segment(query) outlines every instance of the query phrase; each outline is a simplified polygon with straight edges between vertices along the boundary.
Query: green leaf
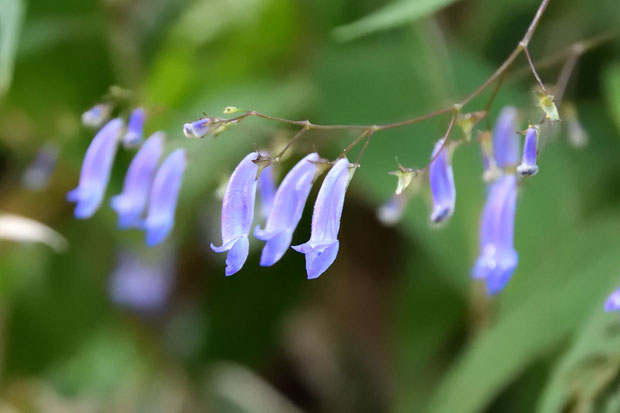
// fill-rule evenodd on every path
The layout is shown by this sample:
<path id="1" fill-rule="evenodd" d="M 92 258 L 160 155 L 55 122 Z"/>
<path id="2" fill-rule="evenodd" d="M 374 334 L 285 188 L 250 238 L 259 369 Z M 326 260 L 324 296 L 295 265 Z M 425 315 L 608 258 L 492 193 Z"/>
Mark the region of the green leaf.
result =
<path id="1" fill-rule="evenodd" d="M 594 411 L 594 404 L 617 374 L 620 367 L 620 327 L 617 314 L 603 312 L 603 302 L 598 302 L 594 308 L 593 314 L 581 329 L 572 346 L 563 357 L 555 370 L 552 374 L 540 403 L 539 409 L 540 413 L 552 413 L 565 410 L 565 406 L 572 402 L 580 407 L 579 411 Z M 609 285 L 609 292 L 617 283 L 616 279 L 613 283 Z M 608 404 L 618 402 L 613 400 L 607 400 Z"/>
<path id="2" fill-rule="evenodd" d="M 20 30 L 23 21 L 24 9 L 24 5 L 22 0 L 4 0 L 0 12 L 0 96 L 4 95 L 9 88 L 12 78 L 15 58 Z"/>
<path id="3" fill-rule="evenodd" d="M 338 27 L 332 32 L 338 41 L 349 41 L 362 36 L 375 32 L 400 26 L 421 18 L 432 14 L 456 1 L 457 0 L 403 0 L 390 4 L 359 20 L 343 26 Z"/>
<path id="4" fill-rule="evenodd" d="M 616 62 L 607 69 L 604 76 L 604 87 L 610 111 L 617 126 L 620 130 L 620 62 Z"/>
<path id="5" fill-rule="evenodd" d="M 618 241 L 618 232 L 620 224 L 617 220 L 605 220 L 597 225 L 591 224 L 582 230 L 580 240 L 572 240 L 548 259 L 549 266 L 542 265 L 534 269 L 532 275 L 542 280 L 551 270 L 564 274 L 563 283 L 539 289 L 524 300 L 522 304 L 498 320 L 495 325 L 482 333 L 470 345 L 437 392 L 429 410 L 433 413 L 455 412 L 467 413 L 480 411 L 492 401 L 494 397 L 533 361 L 569 335 L 584 320 L 584 309 L 590 309 L 608 293 L 607 287 L 611 281 L 617 279 L 617 269 L 620 265 L 620 259 L 614 246 Z M 574 257 L 568 261 L 560 257 Z M 575 258 L 580 264 L 575 266 Z"/>

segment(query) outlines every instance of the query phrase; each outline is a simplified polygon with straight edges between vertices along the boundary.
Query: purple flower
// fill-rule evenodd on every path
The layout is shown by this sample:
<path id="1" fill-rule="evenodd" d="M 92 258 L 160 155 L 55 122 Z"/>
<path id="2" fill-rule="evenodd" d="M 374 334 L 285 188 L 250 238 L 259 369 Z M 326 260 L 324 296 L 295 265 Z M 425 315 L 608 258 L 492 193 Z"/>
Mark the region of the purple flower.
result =
<path id="1" fill-rule="evenodd" d="M 46 186 L 49 179 L 55 168 L 58 157 L 58 149 L 56 145 L 48 144 L 39 149 L 34 160 L 23 173 L 21 180 L 23 186 L 28 189 L 33 190 L 39 190 Z"/>
<path id="2" fill-rule="evenodd" d="M 480 227 L 480 255 L 472 271 L 473 278 L 486 280 L 488 294 L 495 294 L 502 290 L 509 280 L 518 263 L 518 256 L 513 246 L 513 238 L 517 188 L 515 175 L 503 175 L 490 186 L 486 202 L 482 212 Z"/>
<path id="3" fill-rule="evenodd" d="M 522 160 L 521 164 L 516 169 L 521 176 L 528 176 L 535 175 L 539 169 L 536 163 L 538 148 L 538 127 L 532 126 L 527 129 L 525 139 Z"/>
<path id="4" fill-rule="evenodd" d="M 267 218 L 269 215 L 273 204 L 276 191 L 276 187 L 274 175 L 273 171 L 273 167 L 269 164 L 260 174 L 259 179 L 257 184 L 260 197 L 260 213 L 263 218 Z"/>
<path id="5" fill-rule="evenodd" d="M 616 289 L 618 290 L 613 291 L 607 299 L 604 306 L 604 310 L 608 312 L 612 311 L 616 311 L 620 310 L 620 289 Z"/>
<path id="6" fill-rule="evenodd" d="M 519 162 L 520 150 L 520 139 L 516 132 L 517 110 L 513 107 L 504 107 L 501 111 L 497 119 L 493 132 L 493 150 L 496 165 L 500 168 L 504 168 L 515 165 Z"/>
<path id="7" fill-rule="evenodd" d="M 174 225 L 174 217 L 183 176 L 186 165 L 186 158 L 184 149 L 176 149 L 163 162 L 156 174 L 152 185 L 147 216 L 144 225 L 146 232 L 146 245 L 153 246 L 159 244 L 168 236 Z"/>
<path id="8" fill-rule="evenodd" d="M 164 132 L 156 132 L 147 139 L 135 156 L 130 165 L 126 174 L 122 194 L 116 196 L 112 198 L 111 203 L 112 208 L 116 211 L 119 217 L 118 224 L 120 228 L 126 228 L 132 226 L 137 226 L 140 222 L 140 217 L 146 204 L 157 163 L 162 152 L 165 136 Z"/>
<path id="9" fill-rule="evenodd" d="M 221 227 L 222 233 L 222 246 L 218 247 L 211 243 L 212 250 L 219 253 L 228 251 L 225 274 L 229 276 L 239 271 L 246 261 L 249 251 L 249 242 L 248 235 L 251 229 L 254 213 L 255 198 L 257 185 L 257 175 L 259 167 L 255 162 L 261 156 L 254 151 L 246 156 L 235 169 L 230 178 L 224 194 L 222 209 Z"/>
<path id="10" fill-rule="evenodd" d="M 183 127 L 183 131 L 184 135 L 188 138 L 201 138 L 208 133 L 210 128 L 210 124 L 212 120 L 211 118 L 203 118 L 196 121 L 189 123 L 185 123 Z"/>
<path id="11" fill-rule="evenodd" d="M 335 260 L 339 247 L 338 234 L 346 190 L 350 181 L 349 162 L 347 158 L 341 158 L 327 174 L 319 191 L 314 208 L 310 240 L 303 244 L 291 247 L 297 251 L 306 254 L 306 267 L 308 278 L 313 279 L 321 275 Z"/>
<path id="12" fill-rule="evenodd" d="M 92 141 L 86 153 L 83 163 L 78 187 L 67 194 L 67 199 L 72 202 L 76 202 L 77 204 L 75 211 L 76 218 L 83 219 L 91 217 L 100 205 L 108 182 L 120 135 L 123 125 L 122 119 L 113 119 L 104 126 L 96 135 Z"/>
<path id="13" fill-rule="evenodd" d="M 96 128 L 101 126 L 108 118 L 112 110 L 111 105 L 107 104 L 97 104 L 82 114 L 81 119 L 84 126 Z"/>
<path id="14" fill-rule="evenodd" d="M 149 262 L 145 262 L 133 252 L 124 251 L 119 254 L 117 266 L 109 281 L 109 293 L 112 300 L 120 306 L 149 315 L 158 313 L 165 309 L 174 281 L 173 272 L 174 260 L 171 253 L 165 254 L 158 254 L 158 258 Z"/>
<path id="15" fill-rule="evenodd" d="M 405 194 L 401 194 L 399 195 L 395 195 L 383 204 L 377 211 L 377 217 L 382 224 L 389 226 L 394 225 L 399 222 L 402 217 L 407 201 Z"/>
<path id="16" fill-rule="evenodd" d="M 135 108 L 132 112 L 129 118 L 127 130 L 123 138 L 123 143 L 125 147 L 137 147 L 143 139 L 143 130 L 146 117 L 146 111 L 142 108 Z"/>
<path id="17" fill-rule="evenodd" d="M 273 205 L 266 222 L 265 229 L 261 229 L 258 225 L 255 229 L 254 234 L 256 238 L 267 242 L 262 252 L 260 266 L 270 266 L 276 263 L 285 254 L 291 243 L 292 235 L 300 220 L 317 171 L 317 166 L 313 163 L 319 160 L 318 154 L 312 153 L 304 158 L 291 169 L 278 188 L 274 198 Z"/>
<path id="18" fill-rule="evenodd" d="M 433 201 L 433 210 L 431 214 L 431 221 L 438 223 L 446 220 L 452 215 L 454 210 L 456 193 L 453 172 L 448 145 L 443 146 L 446 138 L 442 138 L 435 145 L 431 158 L 434 159 L 430 166 L 429 172 L 431 192 Z"/>

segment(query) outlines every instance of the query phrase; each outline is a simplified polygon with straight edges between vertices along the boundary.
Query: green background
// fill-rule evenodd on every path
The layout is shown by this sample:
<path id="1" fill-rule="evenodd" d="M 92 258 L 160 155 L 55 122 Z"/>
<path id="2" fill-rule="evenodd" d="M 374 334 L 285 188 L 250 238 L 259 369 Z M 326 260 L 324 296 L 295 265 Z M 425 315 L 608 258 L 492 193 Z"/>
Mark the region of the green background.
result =
<path id="1" fill-rule="evenodd" d="M 515 47 L 539 6 L 535 0 L 43 0 L 0 0 L 0 210 L 39 220 L 67 237 L 70 250 L 57 254 L 44 245 L 0 242 L 0 411 L 49 412 L 432 412 L 620 412 L 620 318 L 601 311 L 605 298 L 620 282 L 620 43 L 616 38 L 592 49 L 580 59 L 564 98 L 573 103 L 590 140 L 586 148 L 574 148 L 567 139 L 566 121 L 543 135 L 538 174 L 520 186 L 514 242 L 521 262 L 503 293 L 490 300 L 468 274 L 478 252 L 478 219 L 484 200 L 480 151 L 476 143 L 460 146 L 453 158 L 457 196 L 455 216 L 439 229 L 430 225 L 428 187 L 413 199 L 397 227 L 385 227 L 376 220 L 376 209 L 392 195 L 397 181 L 386 172 L 396 169 L 395 156 L 406 166 L 423 167 L 450 118 L 445 116 L 412 126 L 375 134 L 346 195 L 337 262 L 317 280 L 306 280 L 303 255 L 291 251 L 273 268 L 258 267 L 261 242 L 252 238 L 251 254 L 243 270 L 231 277 L 224 277 L 224 257 L 210 251 L 209 242 L 219 243 L 219 200 L 213 195 L 234 167 L 255 145 L 268 149 L 297 131 L 266 120 L 248 119 L 218 137 L 189 141 L 180 133 L 182 124 L 206 113 L 217 117 L 229 104 L 292 119 L 309 119 L 318 123 L 384 124 L 401 120 L 454 103 L 480 85 Z M 139 231 L 119 231 L 107 201 L 91 220 L 76 221 L 64 194 L 77 185 L 81 161 L 94 132 L 80 126 L 80 113 L 101 100 L 111 84 L 133 90 L 131 103 L 151 109 L 146 131 L 163 130 L 169 134 L 167 150 L 184 146 L 190 155 L 173 234 L 164 246 L 148 250 Z M 145 317 L 111 303 L 107 285 L 119 251 L 130 248 L 148 259 L 171 249 L 176 251 L 174 288 L 164 313 Z M 575 42 L 620 26 L 620 3 L 616 0 L 552 0 L 530 45 L 535 62 L 554 56 Z M 508 103 L 521 109 L 523 122 L 540 116 L 532 97 L 534 80 L 519 57 L 491 108 L 491 119 Z M 333 159 L 357 136 L 349 132 L 312 132 L 297 142 L 277 171 L 280 178 L 297 159 L 316 148 L 322 156 Z M 43 144 L 56 143 L 61 157 L 47 187 L 37 193 L 20 187 L 20 176 Z M 121 150 L 117 157 L 107 195 L 119 193 L 132 152 Z M 294 244 L 307 241 L 310 231 L 311 201 L 294 237 Z M 553 86 L 564 61 L 540 68 L 543 81 Z M 490 90 L 465 108 L 472 111 L 483 108 Z"/>

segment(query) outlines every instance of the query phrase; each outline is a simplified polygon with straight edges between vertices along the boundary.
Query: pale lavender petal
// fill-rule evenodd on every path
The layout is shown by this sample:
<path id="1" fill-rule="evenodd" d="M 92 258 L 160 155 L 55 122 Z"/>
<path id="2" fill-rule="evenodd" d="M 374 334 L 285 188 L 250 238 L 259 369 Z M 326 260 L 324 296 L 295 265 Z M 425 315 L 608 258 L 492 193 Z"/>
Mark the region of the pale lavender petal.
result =
<path id="1" fill-rule="evenodd" d="M 34 160 L 23 173 L 21 181 L 24 187 L 31 190 L 40 190 L 46 186 L 55 168 L 58 157 L 58 149 L 56 145 L 48 144 L 39 149 Z"/>
<path id="2" fill-rule="evenodd" d="M 263 218 L 267 218 L 268 217 L 273 204 L 276 190 L 275 180 L 273 171 L 273 167 L 269 165 L 261 172 L 259 177 L 258 184 L 258 191 L 260 198 L 260 213 Z"/>
<path id="3" fill-rule="evenodd" d="M 128 123 L 127 130 L 123 138 L 123 143 L 125 147 L 134 147 L 138 146 L 141 142 L 143 138 L 143 130 L 146 117 L 146 111 L 142 108 L 137 108 L 132 111 Z"/>
<path id="4" fill-rule="evenodd" d="M 496 165 L 500 168 L 504 168 L 518 164 L 520 155 L 520 139 L 516 132 L 517 110 L 513 107 L 504 107 L 501 111 L 497 119 L 493 132 L 493 150 Z"/>
<path id="5" fill-rule="evenodd" d="M 147 245 L 152 246 L 159 244 L 168 236 L 174 225 L 176 207 L 179 193 L 186 164 L 186 157 L 184 149 L 177 149 L 168 156 L 159 169 L 154 178 L 150 194 L 148 213 L 144 225 L 146 232 L 146 241 Z"/>
<path id="6" fill-rule="evenodd" d="M 112 208 L 116 211 L 119 217 L 119 227 L 124 228 L 139 225 L 141 216 L 148 198 L 157 164 L 163 150 L 165 135 L 163 132 L 156 132 L 147 139 L 135 156 L 130 165 L 126 175 L 122 194 L 116 196 L 112 198 L 111 203 Z"/>
<path id="7" fill-rule="evenodd" d="M 211 118 L 203 118 L 196 121 L 189 123 L 185 123 L 183 127 L 183 132 L 186 137 L 191 138 L 201 138 L 206 135 L 209 131 L 212 120 Z"/>
<path id="8" fill-rule="evenodd" d="M 249 247 L 248 235 L 251 229 L 253 219 L 257 181 L 258 166 L 254 161 L 258 159 L 259 153 L 254 152 L 247 155 L 235 169 L 228 182 L 223 199 L 221 224 L 222 236 L 222 246 L 218 247 L 211 243 L 211 248 L 216 252 L 223 252 L 230 251 L 227 261 L 226 275 L 231 275 L 240 270 L 247 258 Z"/>
<path id="9" fill-rule="evenodd" d="M 613 291 L 607 299 L 604 306 L 604 310 L 608 312 L 620 310 L 620 289 L 616 289 L 618 290 Z"/>
<path id="10" fill-rule="evenodd" d="M 107 104 L 97 104 L 82 114 L 81 119 L 84 126 L 95 128 L 99 127 L 107 120 L 110 115 L 112 109 L 111 105 Z"/>
<path id="11" fill-rule="evenodd" d="M 76 218 L 83 219 L 91 217 L 100 205 L 103 199 L 104 193 L 108 183 L 111 170 L 118 144 L 119 138 L 123 125 L 122 119 L 113 119 L 104 126 L 96 135 L 90 145 L 86 153 L 83 163 L 78 187 L 67 194 L 67 200 L 77 203 L 75 211 Z"/>
<path id="12" fill-rule="evenodd" d="M 431 158 L 434 159 L 429 168 L 429 175 L 431 191 L 433 202 L 433 210 L 431 214 L 431 221 L 438 223 L 446 220 L 451 217 L 454 211 L 456 194 L 452 167 L 450 158 L 449 149 L 444 143 L 446 138 L 442 138 L 436 143 Z"/>
<path id="13" fill-rule="evenodd" d="M 529 127 L 526 133 L 523 154 L 521 163 L 516 169 L 519 174 L 523 176 L 528 176 L 535 175 L 539 169 L 536 163 L 538 150 L 538 129 L 535 127 Z"/>
<path id="14" fill-rule="evenodd" d="M 306 254 L 306 266 L 308 278 L 315 278 L 321 275 L 335 260 L 339 247 L 338 234 L 346 190 L 350 181 L 349 161 L 345 158 L 338 161 L 327 174 L 319 191 L 315 205 L 312 222 L 311 238 L 308 242 L 292 247 L 297 251 Z"/>
<path id="15" fill-rule="evenodd" d="M 267 242 L 263 250 L 261 261 L 261 266 L 270 266 L 277 262 L 284 254 L 290 245 L 292 236 L 301 218 L 305 204 L 310 192 L 317 169 L 315 162 L 319 160 L 318 154 L 312 153 L 304 158 L 293 167 L 282 181 L 275 194 L 273 204 L 264 229 L 257 226 L 254 233 L 257 238 Z"/>

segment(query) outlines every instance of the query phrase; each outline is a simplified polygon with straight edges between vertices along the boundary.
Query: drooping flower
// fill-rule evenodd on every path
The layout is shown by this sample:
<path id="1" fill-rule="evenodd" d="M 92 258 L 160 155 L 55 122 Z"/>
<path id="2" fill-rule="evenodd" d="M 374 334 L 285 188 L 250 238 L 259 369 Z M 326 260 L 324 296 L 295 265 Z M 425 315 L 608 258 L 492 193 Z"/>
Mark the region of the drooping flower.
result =
<path id="1" fill-rule="evenodd" d="M 84 126 L 95 128 L 99 127 L 107 120 L 110 115 L 112 108 L 109 104 L 102 103 L 94 106 L 82 114 L 81 119 Z"/>
<path id="2" fill-rule="evenodd" d="M 122 307 L 147 315 L 153 315 L 159 313 L 165 309 L 168 300 L 174 283 L 174 276 L 173 272 L 174 260 L 171 253 L 158 254 L 152 261 L 145 261 L 134 252 L 130 251 L 122 251 L 119 255 L 117 265 L 109 280 L 109 294 L 113 302 Z"/>
<path id="3" fill-rule="evenodd" d="M 91 217 L 100 205 L 109 179 L 110 173 L 117 148 L 121 131 L 123 127 L 123 122 L 119 119 L 113 119 L 104 126 L 95 136 L 86 153 L 83 163 L 78 187 L 67 194 L 67 200 L 77 203 L 75 213 L 76 218 L 83 219 Z"/>
<path id="4" fill-rule="evenodd" d="M 517 188 L 516 175 L 505 175 L 497 179 L 490 187 L 486 202 L 482 212 L 480 226 L 480 254 L 472 271 L 473 278 L 486 280 L 487 292 L 492 295 L 502 290 L 508 282 L 518 263 L 518 256 L 513 246 L 514 228 Z"/>
<path id="5" fill-rule="evenodd" d="M 616 289 L 610 294 L 605 303 L 604 308 L 606 312 L 616 311 L 620 310 L 620 289 Z"/>
<path id="6" fill-rule="evenodd" d="M 254 232 L 255 237 L 267 242 L 262 252 L 260 266 L 270 266 L 276 263 L 285 254 L 291 243 L 292 236 L 301 218 L 306 201 L 311 189 L 317 170 L 315 162 L 319 160 L 318 154 L 313 153 L 300 160 L 287 174 L 278 188 L 274 198 L 273 205 L 263 230 L 258 225 Z"/>
<path id="7" fill-rule="evenodd" d="M 135 156 L 130 165 L 126 174 L 122 193 L 112 198 L 111 203 L 112 208 L 116 211 L 119 217 L 118 224 L 120 228 L 125 228 L 138 225 L 143 211 L 148 198 L 158 160 L 162 153 L 165 136 L 164 132 L 156 132 L 147 139 Z"/>
<path id="8" fill-rule="evenodd" d="M 132 112 L 129 118 L 127 130 L 123 138 L 123 143 L 125 147 L 137 147 L 141 142 L 143 138 L 143 130 L 146 117 L 146 111 L 142 108 L 135 108 Z"/>
<path id="9" fill-rule="evenodd" d="M 335 260 L 339 247 L 338 235 L 346 191 L 351 177 L 349 170 L 350 163 L 345 157 L 336 162 L 325 178 L 318 194 L 313 213 L 311 235 L 310 240 L 303 244 L 291 247 L 297 251 L 305 254 L 308 279 L 318 278 Z"/>
<path id="10" fill-rule="evenodd" d="M 185 123 L 183 127 L 183 131 L 184 135 L 188 138 L 201 138 L 205 136 L 209 131 L 212 120 L 211 118 L 206 117 L 190 123 Z"/>
<path id="11" fill-rule="evenodd" d="M 175 214 L 179 193 L 186 164 L 186 157 L 184 149 L 175 149 L 164 161 L 155 175 L 151 189 L 147 216 L 144 223 L 144 227 L 146 231 L 146 244 L 150 246 L 156 245 L 164 241 L 174 226 Z"/>
<path id="12" fill-rule="evenodd" d="M 450 150 L 444 143 L 446 138 L 442 138 L 435 145 L 431 158 L 434 159 L 431 164 L 429 170 L 430 184 L 433 203 L 433 210 L 431 214 L 431 221 L 438 223 L 446 220 L 453 214 L 454 210 L 456 193 L 454 181 Z"/>
<path id="13" fill-rule="evenodd" d="M 260 173 L 258 183 L 258 189 L 260 197 L 260 213 L 263 218 L 267 218 L 269 215 L 273 204 L 276 191 L 276 185 L 273 171 L 273 167 L 269 165 Z"/>
<path id="14" fill-rule="evenodd" d="M 517 110 L 513 107 L 506 107 L 501 110 L 496 122 L 493 132 L 493 151 L 496 165 L 500 168 L 504 168 L 517 165 L 519 161 L 520 153 L 520 140 L 516 130 Z"/>
<path id="15" fill-rule="evenodd" d="M 527 129 L 525 138 L 523 154 L 521 163 L 516 169 L 519 174 L 523 176 L 528 176 L 535 175 L 539 169 L 536 163 L 538 148 L 538 127 L 532 126 Z"/>
<path id="16" fill-rule="evenodd" d="M 249 242 L 248 235 L 251 229 L 254 213 L 255 199 L 257 184 L 257 175 L 259 167 L 258 162 L 260 154 L 253 152 L 246 156 L 235 169 L 230 178 L 224 194 L 222 209 L 221 227 L 223 244 L 219 247 L 211 244 L 213 251 L 219 253 L 228 251 L 226 262 L 227 266 L 225 272 L 227 276 L 231 275 L 239 271 L 246 261 L 249 251 Z"/>
<path id="17" fill-rule="evenodd" d="M 23 173 L 21 180 L 23 186 L 28 189 L 33 190 L 39 190 L 46 186 L 55 168 L 58 157 L 58 148 L 56 145 L 48 144 L 39 149 L 34 160 Z"/>

